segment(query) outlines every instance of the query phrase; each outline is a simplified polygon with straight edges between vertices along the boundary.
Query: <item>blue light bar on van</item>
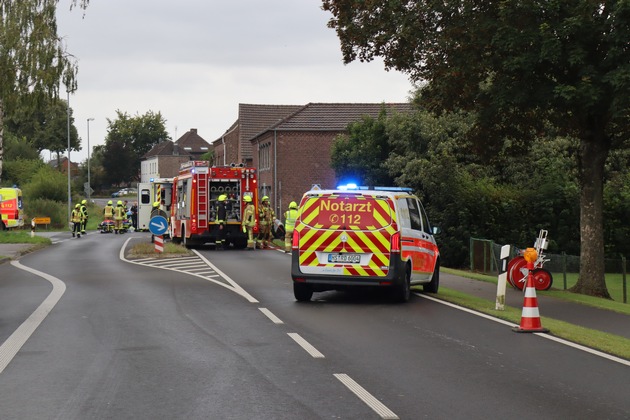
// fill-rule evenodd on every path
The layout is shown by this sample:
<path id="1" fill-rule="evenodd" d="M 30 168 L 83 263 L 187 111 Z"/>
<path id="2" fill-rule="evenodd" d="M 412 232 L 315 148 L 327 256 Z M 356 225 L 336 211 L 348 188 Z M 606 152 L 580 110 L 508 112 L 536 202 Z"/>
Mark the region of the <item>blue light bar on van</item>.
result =
<path id="1" fill-rule="evenodd" d="M 359 189 L 356 184 L 352 183 L 348 183 L 350 184 L 342 185 L 338 186 L 337 189 L 340 190 L 354 190 Z"/>
<path id="2" fill-rule="evenodd" d="M 350 190 L 370 190 L 381 191 L 398 192 L 402 192 L 411 193 L 414 189 L 407 187 L 381 186 L 358 186 L 355 184 L 347 184 L 345 185 L 341 185 L 336 188 L 339 190 L 345 191 Z"/>

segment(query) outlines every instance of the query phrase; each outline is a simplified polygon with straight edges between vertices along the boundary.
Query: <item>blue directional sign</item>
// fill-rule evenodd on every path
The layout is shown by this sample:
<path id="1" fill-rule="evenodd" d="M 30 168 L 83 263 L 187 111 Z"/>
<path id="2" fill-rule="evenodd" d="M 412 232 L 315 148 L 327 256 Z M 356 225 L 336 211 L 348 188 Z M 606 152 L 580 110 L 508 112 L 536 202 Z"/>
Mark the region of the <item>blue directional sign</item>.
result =
<path id="1" fill-rule="evenodd" d="M 168 225 L 167 219 L 163 216 L 159 215 L 154 215 L 156 216 L 151 217 L 149 224 L 149 229 L 152 234 L 157 235 L 163 235 L 167 231 Z"/>

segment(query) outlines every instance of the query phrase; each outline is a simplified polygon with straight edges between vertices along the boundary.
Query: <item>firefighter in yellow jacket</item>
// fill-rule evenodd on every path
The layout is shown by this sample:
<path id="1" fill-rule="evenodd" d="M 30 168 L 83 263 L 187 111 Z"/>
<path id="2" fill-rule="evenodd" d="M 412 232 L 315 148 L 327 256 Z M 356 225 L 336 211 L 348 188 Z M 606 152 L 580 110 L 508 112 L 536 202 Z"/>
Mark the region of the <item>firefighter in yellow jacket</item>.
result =
<path id="1" fill-rule="evenodd" d="M 117 205 L 114 210 L 114 230 L 115 234 L 123 233 L 123 220 L 125 217 L 125 209 L 121 200 L 117 201 Z"/>
<path id="2" fill-rule="evenodd" d="M 71 213 L 71 221 L 73 225 L 72 236 L 75 237 L 75 233 L 78 238 L 82 237 L 81 236 L 81 227 L 83 216 L 80 205 L 81 204 L 77 203 Z"/>
<path id="3" fill-rule="evenodd" d="M 87 200 L 83 199 L 80 208 L 82 213 L 81 232 L 81 233 L 85 235 L 86 233 L 86 228 L 88 220 L 88 217 Z"/>
<path id="4" fill-rule="evenodd" d="M 275 218 L 275 214 L 269 203 L 269 196 L 263 196 L 259 210 L 259 221 L 260 227 L 259 238 L 260 244 L 259 248 L 269 248 L 269 244 L 272 240 L 272 234 L 271 234 L 273 223 Z"/>
<path id="5" fill-rule="evenodd" d="M 256 222 L 255 215 L 255 207 L 252 201 L 251 196 L 245 196 L 243 199 L 247 204 L 244 210 L 243 215 L 242 223 L 243 233 L 247 233 L 248 240 L 247 241 L 247 250 L 254 250 L 256 245 L 255 237 L 254 239 L 253 234 L 253 230 Z"/>
<path id="6" fill-rule="evenodd" d="M 285 232 L 285 253 L 290 253 L 292 246 L 292 240 L 295 224 L 297 217 L 298 212 L 297 207 L 297 203 L 293 200 L 289 205 L 289 209 L 285 213 L 285 220 L 284 224 Z"/>

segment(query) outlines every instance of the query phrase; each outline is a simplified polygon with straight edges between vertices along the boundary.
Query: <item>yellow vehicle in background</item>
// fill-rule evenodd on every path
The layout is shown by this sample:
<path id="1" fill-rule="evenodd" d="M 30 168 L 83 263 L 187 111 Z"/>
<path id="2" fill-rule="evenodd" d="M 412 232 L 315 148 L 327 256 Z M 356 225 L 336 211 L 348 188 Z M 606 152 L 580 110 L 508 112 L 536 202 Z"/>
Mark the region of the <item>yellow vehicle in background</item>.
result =
<path id="1" fill-rule="evenodd" d="M 18 227 L 22 227 L 24 224 L 24 215 L 23 208 L 22 191 L 18 188 L 0 188 L 0 213 L 1 217 L 0 230 L 5 230 Z"/>

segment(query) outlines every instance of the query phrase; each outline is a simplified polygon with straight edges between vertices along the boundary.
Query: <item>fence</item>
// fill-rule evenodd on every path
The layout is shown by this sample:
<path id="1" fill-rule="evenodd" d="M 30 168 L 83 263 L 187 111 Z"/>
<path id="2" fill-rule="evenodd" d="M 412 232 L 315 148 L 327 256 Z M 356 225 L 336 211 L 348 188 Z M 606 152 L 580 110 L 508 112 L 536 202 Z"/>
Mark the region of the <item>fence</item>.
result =
<path id="1" fill-rule="evenodd" d="M 470 271 L 491 275 L 498 275 L 501 245 L 495 243 L 491 240 L 475 238 L 470 238 Z M 554 280 L 553 286 L 565 290 L 573 286 L 577 281 L 579 273 L 580 257 L 564 253 L 560 254 L 552 254 L 546 253 L 545 256 L 549 261 L 545 263 L 544 268 L 552 273 Z M 627 262 L 624 256 L 618 259 L 605 259 L 606 285 L 613 299 L 627 303 Z M 511 245 L 509 260 L 518 254 L 518 247 Z"/>

